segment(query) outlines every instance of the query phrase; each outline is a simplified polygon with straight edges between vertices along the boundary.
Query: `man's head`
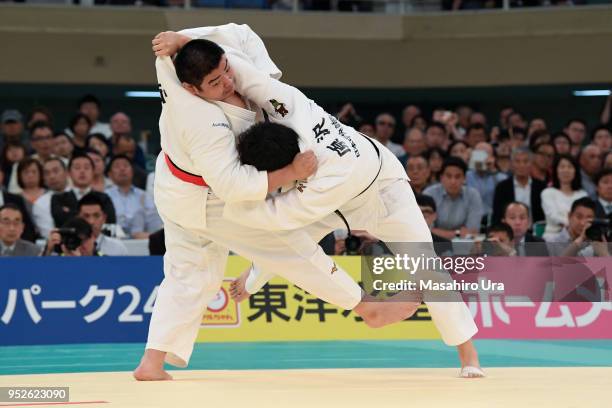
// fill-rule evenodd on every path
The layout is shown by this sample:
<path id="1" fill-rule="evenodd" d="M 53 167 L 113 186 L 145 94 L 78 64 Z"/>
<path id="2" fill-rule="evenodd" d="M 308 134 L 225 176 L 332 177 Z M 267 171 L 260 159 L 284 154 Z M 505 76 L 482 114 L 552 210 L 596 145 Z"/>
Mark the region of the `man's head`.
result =
<path id="1" fill-rule="evenodd" d="M 386 144 L 390 140 L 393 135 L 395 130 L 396 122 L 394 118 L 391 114 L 387 113 L 383 113 L 376 116 L 375 126 L 375 130 L 376 138 L 380 143 Z"/>
<path id="2" fill-rule="evenodd" d="M 487 140 L 487 137 L 485 127 L 481 124 L 477 123 L 470 126 L 466 131 L 465 140 L 470 147 L 473 147 L 480 142 L 483 142 Z"/>
<path id="3" fill-rule="evenodd" d="M 550 143 L 542 143 L 534 145 L 533 150 L 534 154 L 533 163 L 536 167 L 542 171 L 547 171 L 551 168 L 555 155 L 555 151 L 554 146 Z"/>
<path id="4" fill-rule="evenodd" d="M 78 204 L 78 216 L 88 222 L 92 228 L 94 237 L 97 238 L 100 234 L 103 226 L 106 222 L 107 216 L 103 209 L 103 204 L 97 196 L 91 193 L 89 193 L 82 197 Z"/>
<path id="5" fill-rule="evenodd" d="M 481 112 L 474 112 L 470 115 L 470 119 L 469 121 L 470 125 L 474 125 L 478 124 L 484 126 L 482 127 L 486 127 L 487 123 L 487 120 L 485 115 Z"/>
<path id="6" fill-rule="evenodd" d="M 113 135 L 127 135 L 131 134 L 132 130 L 131 121 L 130 117 L 126 114 L 122 112 L 118 112 L 111 116 L 110 121 L 110 127 Z"/>
<path id="7" fill-rule="evenodd" d="M 535 118 L 530 121 L 528 129 L 528 136 L 530 136 L 534 134 L 534 132 L 539 131 L 546 131 L 547 127 L 545 120 L 542 118 Z"/>
<path id="8" fill-rule="evenodd" d="M 512 228 L 508 225 L 502 222 L 502 223 L 495 224 L 488 228 L 487 233 L 487 239 L 494 239 L 501 243 L 509 244 L 513 241 L 514 237 Z"/>
<path id="9" fill-rule="evenodd" d="M 83 139 L 85 139 L 89 133 L 94 123 L 90 120 L 88 116 L 84 114 L 79 112 L 70 120 L 69 127 L 72 132 L 73 132 L 74 136 Z"/>
<path id="10" fill-rule="evenodd" d="M 592 133 L 592 143 L 600 148 L 604 152 L 610 151 L 612 148 L 612 133 L 608 127 L 602 125 L 594 129 Z"/>
<path id="11" fill-rule="evenodd" d="M 422 212 L 428 226 L 431 229 L 437 219 L 436 206 L 434 199 L 431 196 L 418 194 L 420 195 L 416 195 L 416 201 L 419 207 Z"/>
<path id="12" fill-rule="evenodd" d="M 463 105 L 464 106 L 458 106 L 455 110 L 458 116 L 458 123 L 461 127 L 466 128 L 469 126 L 470 122 L 470 117 L 473 112 L 473 110 L 471 107 Z"/>
<path id="13" fill-rule="evenodd" d="M 467 169 L 467 166 L 463 160 L 455 157 L 450 157 L 445 160 L 441 170 L 440 182 L 448 194 L 452 197 L 456 197 L 460 195 L 465 181 L 465 177 Z"/>
<path id="14" fill-rule="evenodd" d="M 525 120 L 520 112 L 514 111 L 509 115 L 507 120 L 508 122 L 508 128 L 518 127 L 521 128 L 525 128 L 527 125 Z"/>
<path id="15" fill-rule="evenodd" d="M 272 171 L 280 169 L 291 163 L 296 155 L 300 152 L 299 147 L 299 137 L 297 133 L 290 128 L 276 123 L 266 122 L 255 124 L 238 136 L 237 147 L 239 158 L 243 164 L 252 165 L 261 171 Z"/>
<path id="16" fill-rule="evenodd" d="M 568 229 L 572 237 L 577 237 L 581 235 L 587 223 L 591 222 L 595 217 L 596 205 L 594 201 L 586 196 L 573 202 L 568 217 L 569 222 L 568 225 Z"/>
<path id="17" fill-rule="evenodd" d="M 511 154 L 511 166 L 513 174 L 516 178 L 525 178 L 529 177 L 531 170 L 531 163 L 532 161 L 531 152 L 525 147 L 514 148 Z"/>
<path id="18" fill-rule="evenodd" d="M 596 178 L 595 181 L 597 188 L 597 195 L 605 201 L 612 202 L 612 168 L 606 168 L 599 173 Z"/>
<path id="19" fill-rule="evenodd" d="M 569 137 L 573 144 L 579 146 L 581 145 L 586 135 L 587 131 L 587 127 L 585 121 L 581 119 L 572 119 L 567 122 L 564 131 Z"/>
<path id="20" fill-rule="evenodd" d="M 509 130 L 510 142 L 511 146 L 514 148 L 524 146 L 527 138 L 525 129 L 521 127 L 514 127 Z"/>
<path id="21" fill-rule="evenodd" d="M 91 187 L 94 176 L 94 164 L 90 157 L 84 154 L 76 154 L 71 159 L 68 166 L 70 178 L 72 179 L 74 186 L 80 189 L 85 189 Z"/>
<path id="22" fill-rule="evenodd" d="M 423 153 L 427 148 L 425 137 L 424 133 L 420 129 L 412 128 L 406 132 L 403 146 L 406 153 L 410 156 L 419 155 Z"/>
<path id="23" fill-rule="evenodd" d="M 128 157 L 132 160 L 134 159 L 136 151 L 136 144 L 133 138 L 129 135 L 120 135 L 116 140 L 113 152 L 115 156 L 120 155 L 124 155 Z"/>
<path id="24" fill-rule="evenodd" d="M 601 170 L 602 166 L 602 154 L 601 149 L 597 146 L 592 144 L 585 147 L 581 152 L 579 158 L 579 162 L 580 166 L 589 176 L 593 177 Z"/>
<path id="25" fill-rule="evenodd" d="M 93 126 L 98 121 L 100 114 L 100 102 L 94 95 L 88 94 L 90 95 L 86 95 L 79 100 L 78 107 L 78 111 L 83 114 L 87 116 Z"/>
<path id="26" fill-rule="evenodd" d="M 53 143 L 53 138 L 54 136 L 53 131 L 49 124 L 46 122 L 39 121 L 32 124 L 30 132 L 31 134 L 31 143 L 32 147 L 40 157 L 44 160 L 52 155 Z"/>
<path id="27" fill-rule="evenodd" d="M 28 116 L 27 126 L 30 130 L 36 122 L 45 122 L 52 126 L 53 122 L 53 116 L 51 112 L 47 107 L 41 106 L 34 107 Z"/>
<path id="28" fill-rule="evenodd" d="M 195 95 L 205 99 L 219 101 L 226 99 L 233 94 L 235 90 L 234 85 L 233 72 L 229 64 L 225 53 L 221 47 L 215 43 L 204 39 L 196 39 L 188 42 L 178 53 L 174 61 L 177 75 L 183 86 L 186 90 Z"/>
<path id="29" fill-rule="evenodd" d="M 64 133 L 58 133 L 54 135 L 53 144 L 52 150 L 55 155 L 65 158 L 71 157 L 74 150 L 74 145 L 71 139 Z"/>
<path id="30" fill-rule="evenodd" d="M 426 186 L 429 180 L 431 173 L 427 159 L 422 155 L 418 155 L 414 156 L 410 156 L 407 161 L 406 168 L 407 173 L 410 180 L 410 184 L 417 188 L 421 189 Z"/>
<path id="31" fill-rule="evenodd" d="M 68 180 L 68 174 L 64 163 L 61 159 L 57 158 L 52 158 L 45 161 L 43 167 L 43 176 L 44 182 L 47 187 L 55 192 L 63 192 L 67 186 Z"/>
<path id="32" fill-rule="evenodd" d="M 10 202 L 0 207 L 0 241 L 7 246 L 11 246 L 20 239 L 24 229 L 23 215 L 20 208 Z"/>
<path id="33" fill-rule="evenodd" d="M 525 236 L 531 225 L 529 213 L 529 208 L 524 203 L 518 202 L 511 202 L 506 205 L 503 215 L 502 222 L 510 226 L 512 229 L 515 241 L 520 241 Z"/>
<path id="34" fill-rule="evenodd" d="M 108 171 L 108 175 L 111 180 L 115 184 L 120 187 L 128 187 L 132 186 L 134 173 L 131 159 L 124 155 L 119 155 L 112 158 L 107 167 Z"/>
<path id="35" fill-rule="evenodd" d="M 438 122 L 434 122 L 428 126 L 426 133 L 426 140 L 428 148 L 435 147 L 445 148 L 448 140 L 448 138 L 444 124 Z"/>
<path id="36" fill-rule="evenodd" d="M 79 217 L 72 218 L 62 225 L 62 229 L 73 229 L 75 233 L 79 238 L 81 242 L 77 249 L 81 254 L 83 256 L 91 256 L 94 254 L 95 244 L 95 238 L 92 227 L 88 222 L 83 219 Z"/>
<path id="37" fill-rule="evenodd" d="M 23 133 L 24 128 L 23 121 L 23 117 L 21 113 L 17 110 L 13 109 L 9 109 L 4 111 L 1 116 L 0 119 L 1 132 L 4 136 L 6 140 L 10 140 L 19 141 Z"/>

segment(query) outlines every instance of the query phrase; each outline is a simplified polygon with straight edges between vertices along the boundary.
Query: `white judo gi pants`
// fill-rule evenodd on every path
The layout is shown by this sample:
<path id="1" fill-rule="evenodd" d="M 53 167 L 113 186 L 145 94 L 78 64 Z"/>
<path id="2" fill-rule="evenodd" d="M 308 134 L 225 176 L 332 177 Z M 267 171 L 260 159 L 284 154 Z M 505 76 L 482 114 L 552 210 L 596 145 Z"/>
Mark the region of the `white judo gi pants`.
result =
<path id="1" fill-rule="evenodd" d="M 396 254 L 409 254 L 415 247 L 401 243 L 432 243 L 432 236 L 419 207 L 413 192 L 407 180 L 387 180 L 373 184 L 370 189 L 379 189 L 371 193 L 379 195 L 382 207 L 378 212 L 370 206 L 360 207 L 356 206 L 354 210 L 342 211 L 352 230 L 366 230 L 371 234 L 387 244 L 390 250 Z M 433 321 L 445 343 L 452 346 L 461 344 L 472 338 L 478 330 L 468 307 L 457 294 L 455 301 L 436 301 L 428 302 L 426 296 L 425 301 Z M 312 236 L 317 241 L 335 229 L 343 229 L 347 227 L 336 214 L 331 214 L 320 222 L 309 225 L 305 228 Z M 272 277 L 262 270 L 254 269 L 247 281 L 246 288 L 249 293 L 255 293 Z M 433 255 L 433 244 L 430 251 Z"/>
<path id="2" fill-rule="evenodd" d="M 160 285 L 152 314 L 146 348 L 167 352 L 166 363 L 185 368 L 189 361 L 205 309 L 220 289 L 225 271 L 228 248 L 240 255 L 256 263 L 261 270 L 268 271 L 270 275 L 278 275 L 297 285 L 315 296 L 345 309 L 352 309 L 361 301 L 362 291 L 353 279 L 341 268 L 331 273 L 335 265 L 312 238 L 302 230 L 279 232 L 268 232 L 251 229 L 231 222 L 221 217 L 224 203 L 216 198 L 208 198 L 206 212 L 206 227 L 199 229 L 177 225 L 163 215 L 167 209 L 162 205 L 159 209 L 164 220 L 166 251 L 164 258 L 164 279 Z"/>

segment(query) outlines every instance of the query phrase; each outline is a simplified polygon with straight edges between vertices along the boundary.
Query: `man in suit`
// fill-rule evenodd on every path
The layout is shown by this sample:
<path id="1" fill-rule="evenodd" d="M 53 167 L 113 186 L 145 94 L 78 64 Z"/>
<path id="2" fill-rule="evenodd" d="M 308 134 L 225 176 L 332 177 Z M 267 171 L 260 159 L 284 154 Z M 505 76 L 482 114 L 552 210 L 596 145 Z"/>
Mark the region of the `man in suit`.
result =
<path id="1" fill-rule="evenodd" d="M 495 190 L 493 208 L 493 223 L 499 223 L 503 216 L 504 209 L 509 203 L 517 201 L 526 205 L 529 209 L 530 217 L 533 222 L 541 221 L 545 219 L 541 204 L 541 193 L 546 187 L 545 183 L 539 180 L 531 178 L 532 154 L 527 148 L 517 148 L 513 150 L 511 157 L 511 163 L 513 176 L 499 183 Z"/>
<path id="2" fill-rule="evenodd" d="M 27 211 L 25 202 L 21 196 L 6 192 L 3 187 L 4 173 L 0 167 L 0 207 L 6 204 L 12 204 L 18 207 L 22 214 L 24 225 L 24 230 L 21 238 L 28 241 L 34 242 L 38 234 L 28 211 Z"/>
<path id="3" fill-rule="evenodd" d="M 548 251 L 544 240 L 531 234 L 528 232 L 531 227 L 531 223 L 529 215 L 529 208 L 523 203 L 515 201 L 507 204 L 504 210 L 503 215 L 502 222 L 508 225 L 512 228 L 514 245 L 518 256 L 548 256 Z"/>
<path id="4" fill-rule="evenodd" d="M 102 203 L 104 212 L 107 216 L 107 222 L 111 224 L 116 224 L 116 215 L 114 206 L 109 196 L 104 193 L 92 191 L 92 185 L 94 174 L 94 164 L 91 158 L 84 154 L 75 154 L 70 161 L 68 168 L 70 177 L 73 183 L 73 187 L 68 191 L 61 193 L 54 194 L 51 199 L 51 213 L 56 227 L 60 227 L 66 222 L 77 215 L 78 211 L 78 201 L 84 196 L 89 193 L 97 196 Z"/>
<path id="5" fill-rule="evenodd" d="M 599 173 L 595 179 L 597 195 L 595 202 L 596 206 L 596 210 L 595 214 L 596 218 L 600 218 L 603 219 L 612 217 L 612 168 L 606 168 Z"/>
<path id="6" fill-rule="evenodd" d="M 21 239 L 24 229 L 23 213 L 17 205 L 9 203 L 0 207 L 0 257 L 19 256 L 37 256 L 41 254 L 41 249 L 32 243 Z"/>

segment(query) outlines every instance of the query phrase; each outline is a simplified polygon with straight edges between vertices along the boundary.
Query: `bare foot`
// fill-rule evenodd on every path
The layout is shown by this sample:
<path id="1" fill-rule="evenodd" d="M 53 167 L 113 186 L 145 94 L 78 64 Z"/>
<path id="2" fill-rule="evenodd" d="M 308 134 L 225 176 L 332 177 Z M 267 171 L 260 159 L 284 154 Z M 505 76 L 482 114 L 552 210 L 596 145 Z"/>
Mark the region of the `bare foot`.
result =
<path id="1" fill-rule="evenodd" d="M 144 354 L 138 367 L 134 370 L 133 375 L 134 378 L 139 381 L 165 381 L 173 379 L 171 375 L 164 370 L 163 366 L 166 353 L 158 350 L 146 349 Z"/>
<path id="2" fill-rule="evenodd" d="M 468 341 L 464 343 L 457 346 L 457 349 L 462 368 L 461 371 L 460 376 L 464 378 L 479 378 L 486 377 L 480 366 L 478 355 L 477 351 L 474 345 L 472 340 L 468 340 Z"/>
<path id="3" fill-rule="evenodd" d="M 242 301 L 247 299 L 250 295 L 245 287 L 247 278 L 248 278 L 251 269 L 250 267 L 242 273 L 239 277 L 230 284 L 230 295 L 233 300 L 238 303 Z"/>
<path id="4" fill-rule="evenodd" d="M 362 317 L 367 325 L 372 328 L 380 328 L 390 324 L 396 323 L 405 320 L 414 314 L 420 305 L 420 302 L 382 301 L 376 301 L 369 297 L 365 297 L 364 300 L 353 309 L 356 313 Z"/>

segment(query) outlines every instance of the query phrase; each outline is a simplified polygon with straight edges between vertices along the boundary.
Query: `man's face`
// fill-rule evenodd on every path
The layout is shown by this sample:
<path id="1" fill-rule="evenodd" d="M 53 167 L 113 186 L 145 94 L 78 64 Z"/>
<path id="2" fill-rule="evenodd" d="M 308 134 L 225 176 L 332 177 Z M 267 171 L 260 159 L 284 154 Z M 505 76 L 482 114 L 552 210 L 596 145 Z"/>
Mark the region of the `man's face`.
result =
<path id="1" fill-rule="evenodd" d="M 113 115 L 110 120 L 110 125 L 112 133 L 116 135 L 126 134 L 130 134 L 132 132 L 131 121 L 129 117 L 125 113 L 120 112 Z"/>
<path id="2" fill-rule="evenodd" d="M 115 149 L 115 155 L 125 155 L 129 157 L 129 158 L 133 160 L 135 155 L 136 147 L 134 140 L 130 139 L 122 138 L 117 143 Z"/>
<path id="3" fill-rule="evenodd" d="M 82 104 L 81 105 L 79 111 L 90 119 L 92 125 L 96 123 L 100 114 L 97 104 L 93 102 L 86 102 Z"/>
<path id="4" fill-rule="evenodd" d="M 95 204 L 96 205 L 84 205 L 82 206 L 78 216 L 82 218 L 89 223 L 92 227 L 94 238 L 99 236 L 103 225 L 106 221 L 106 216 L 99 205 Z"/>
<path id="5" fill-rule="evenodd" d="M 8 140 L 19 140 L 24 130 L 23 123 L 19 121 L 11 121 L 13 120 L 2 123 L 2 133 L 6 138 Z"/>
<path id="6" fill-rule="evenodd" d="M 535 154 L 534 161 L 535 165 L 542 170 L 548 170 L 552 165 L 555 151 L 553 145 L 546 144 L 538 147 L 538 148 Z"/>
<path id="7" fill-rule="evenodd" d="M 74 149 L 74 147 L 66 135 L 55 137 L 53 141 L 53 145 L 52 149 L 54 154 L 61 157 L 68 158 L 71 156 Z"/>
<path id="8" fill-rule="evenodd" d="M 20 211 L 8 208 L 0 211 L 0 240 L 10 246 L 20 239 L 24 229 L 24 225 Z"/>
<path id="9" fill-rule="evenodd" d="M 25 156 L 25 152 L 23 147 L 19 146 L 9 146 L 6 152 L 6 159 L 11 163 L 16 163 L 22 160 Z"/>
<path id="10" fill-rule="evenodd" d="M 435 213 L 432 208 L 428 206 L 419 206 L 422 212 L 428 226 L 431 229 L 437 217 L 436 211 Z"/>
<path id="11" fill-rule="evenodd" d="M 119 186 L 128 186 L 132 184 L 133 176 L 133 171 L 131 163 L 124 159 L 118 159 L 113 162 L 109 172 L 109 176 L 114 183 Z"/>
<path id="12" fill-rule="evenodd" d="M 569 214 L 569 223 L 568 228 L 574 237 L 580 236 L 587 223 L 592 222 L 595 215 L 593 210 L 589 208 L 579 206 L 575 208 L 574 212 Z"/>
<path id="13" fill-rule="evenodd" d="M 511 128 L 516 127 L 523 128 L 527 127 L 525 121 L 520 113 L 513 112 L 508 118 L 508 127 Z"/>
<path id="14" fill-rule="evenodd" d="M 486 126 L 487 121 L 485 115 L 479 112 L 475 112 L 471 114 L 470 119 L 470 125 L 479 124 Z"/>
<path id="15" fill-rule="evenodd" d="M 422 187 L 426 185 L 429 179 L 430 175 L 430 169 L 428 163 L 422 156 L 417 156 L 410 159 L 409 157 L 406 168 L 408 176 L 411 184 L 418 187 Z"/>
<path id="16" fill-rule="evenodd" d="M 592 176 L 600 171 L 602 166 L 602 159 L 601 150 L 596 145 L 590 145 L 586 146 L 580 156 L 580 165 L 583 170 L 588 174 Z"/>
<path id="17" fill-rule="evenodd" d="M 382 114 L 377 117 L 375 125 L 376 138 L 382 143 L 386 143 L 392 136 L 394 132 L 396 123 L 394 118 L 390 115 L 386 114 Z"/>
<path id="18" fill-rule="evenodd" d="M 207 100 L 222 101 L 234 94 L 235 90 L 234 77 L 234 73 L 228 62 L 228 60 L 225 55 L 223 55 L 218 66 L 213 71 L 204 77 L 199 87 L 183 83 L 183 87 L 193 94 Z"/>
<path id="19" fill-rule="evenodd" d="M 31 138 L 31 142 L 32 146 L 37 153 L 43 158 L 47 158 L 52 154 L 53 140 L 53 133 L 51 129 L 46 127 L 41 127 L 43 128 L 38 128 L 32 133 Z"/>
<path id="20" fill-rule="evenodd" d="M 529 127 L 528 132 L 530 135 L 534 132 L 538 130 L 545 130 L 546 128 L 546 122 L 541 118 L 534 118 L 530 123 Z"/>
<path id="21" fill-rule="evenodd" d="M 427 129 L 426 138 L 427 146 L 431 148 L 436 147 L 444 148 L 445 143 L 446 139 L 446 133 L 440 128 L 436 126 L 432 126 Z"/>
<path id="22" fill-rule="evenodd" d="M 408 105 L 404 110 L 402 116 L 402 121 L 406 128 L 408 128 L 413 118 L 421 114 L 420 110 L 417 106 L 413 105 Z"/>
<path id="23" fill-rule="evenodd" d="M 512 170 L 514 175 L 517 177 L 527 177 L 530 175 L 531 167 L 531 162 L 529 154 L 527 152 L 523 153 L 515 154 L 511 161 Z"/>
<path id="24" fill-rule="evenodd" d="M 586 135 L 586 129 L 585 125 L 580 122 L 574 121 L 569 124 L 569 126 L 565 129 L 565 133 L 567 133 L 571 140 L 573 144 L 577 145 L 581 145 L 583 140 Z"/>
<path id="25" fill-rule="evenodd" d="M 69 171 L 70 176 L 75 186 L 81 189 L 89 188 L 93 182 L 94 172 L 91 162 L 87 159 L 83 157 L 84 158 L 78 158 L 73 161 L 71 169 Z"/>
<path id="26" fill-rule="evenodd" d="M 67 183 L 67 172 L 57 160 L 51 160 L 53 161 L 46 162 L 43 167 L 43 178 L 45 183 L 50 189 L 54 191 L 59 192 L 63 191 L 66 187 Z"/>
<path id="27" fill-rule="evenodd" d="M 421 154 L 425 151 L 427 147 L 423 133 L 418 129 L 411 129 L 406 136 L 404 143 L 404 149 L 408 154 L 410 156 Z"/>
<path id="28" fill-rule="evenodd" d="M 595 134 L 593 140 L 593 144 L 597 145 L 600 149 L 604 152 L 608 151 L 612 149 L 612 134 L 609 130 L 605 129 L 599 129 Z"/>
<path id="29" fill-rule="evenodd" d="M 524 237 L 530 227 L 530 223 L 528 211 L 523 205 L 517 204 L 510 204 L 507 208 L 502 221 L 507 224 L 512 228 L 514 237 L 517 242 Z"/>
<path id="30" fill-rule="evenodd" d="M 447 193 L 452 197 L 455 197 L 459 195 L 462 189 L 465 180 L 465 176 L 463 172 L 459 167 L 453 166 L 448 166 L 444 171 L 441 176 L 440 180 Z"/>
<path id="31" fill-rule="evenodd" d="M 597 186 L 597 192 L 598 196 L 608 202 L 612 202 L 612 175 L 607 175 L 600 178 L 599 182 Z"/>
<path id="32" fill-rule="evenodd" d="M 487 141 L 486 140 L 486 133 L 484 129 L 471 129 L 466 137 L 466 141 L 469 146 L 472 147 L 476 146 L 478 143 Z"/>

